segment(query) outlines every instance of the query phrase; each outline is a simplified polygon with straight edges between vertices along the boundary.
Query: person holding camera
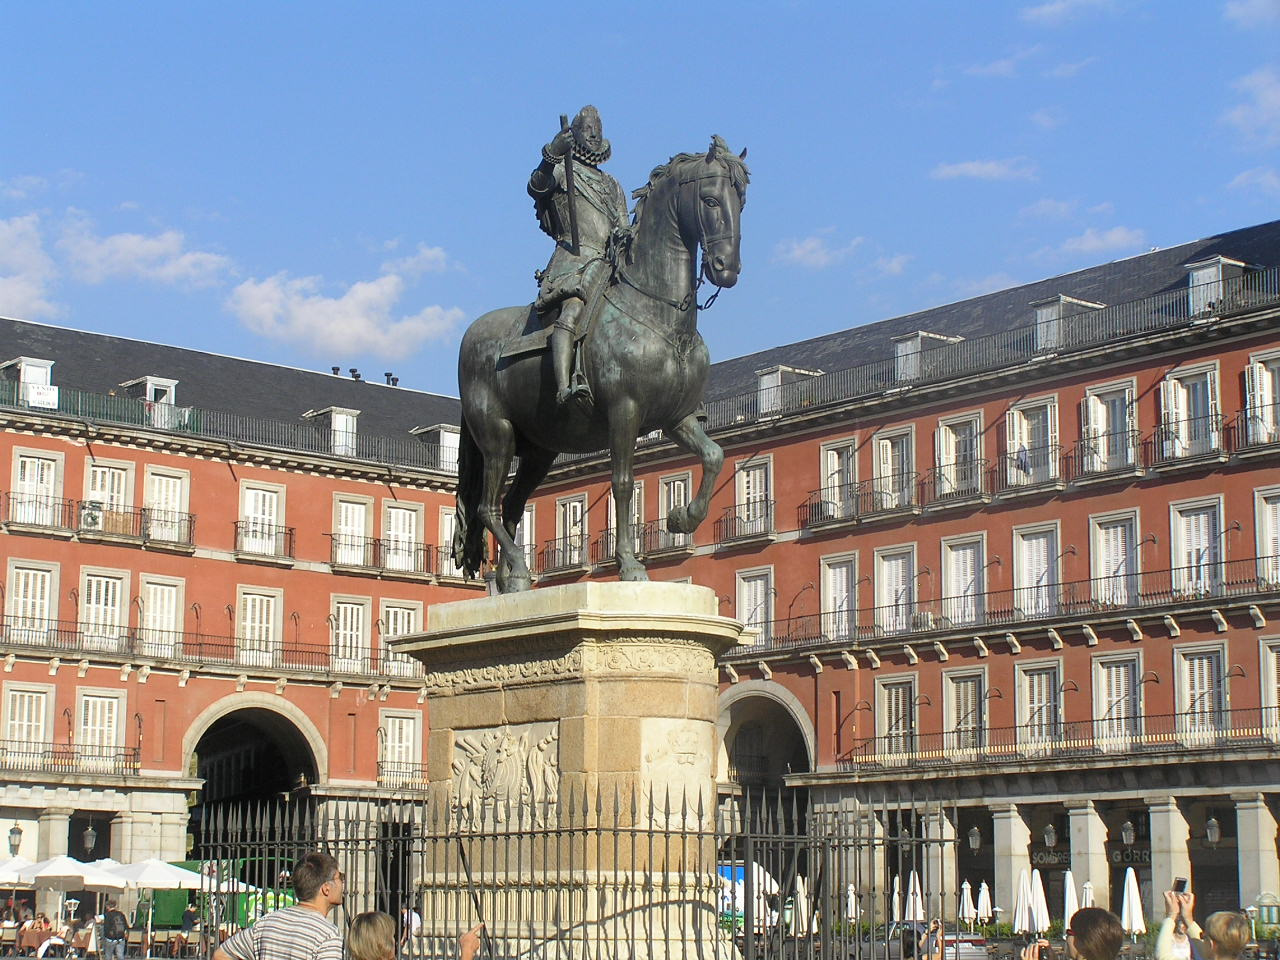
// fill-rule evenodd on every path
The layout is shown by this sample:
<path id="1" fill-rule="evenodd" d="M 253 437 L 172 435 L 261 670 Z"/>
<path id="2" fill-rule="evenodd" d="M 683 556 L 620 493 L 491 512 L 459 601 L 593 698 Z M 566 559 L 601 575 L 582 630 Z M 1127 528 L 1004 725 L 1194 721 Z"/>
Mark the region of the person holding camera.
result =
<path id="1" fill-rule="evenodd" d="M 940 918 L 934 918 L 921 936 L 917 945 L 918 949 L 918 956 L 923 960 L 943 960 L 943 953 L 945 940 L 942 922 Z"/>
<path id="2" fill-rule="evenodd" d="M 1067 953 L 1070 960 L 1115 960 L 1124 944 L 1124 932 L 1120 919 L 1110 911 L 1094 907 L 1087 907 L 1079 910 L 1071 917 L 1065 934 Z M 1041 939 L 1030 944 L 1021 951 L 1021 960 L 1056 960 L 1049 941 Z"/>
<path id="3" fill-rule="evenodd" d="M 1250 926 L 1248 920 L 1241 912 L 1219 911 L 1208 916 L 1202 929 L 1193 918 L 1195 895 L 1188 891 L 1185 878 L 1177 878 L 1174 889 L 1165 892 L 1165 915 L 1158 932 L 1155 947 L 1155 960 L 1237 960 L 1242 957 L 1250 938 Z"/>

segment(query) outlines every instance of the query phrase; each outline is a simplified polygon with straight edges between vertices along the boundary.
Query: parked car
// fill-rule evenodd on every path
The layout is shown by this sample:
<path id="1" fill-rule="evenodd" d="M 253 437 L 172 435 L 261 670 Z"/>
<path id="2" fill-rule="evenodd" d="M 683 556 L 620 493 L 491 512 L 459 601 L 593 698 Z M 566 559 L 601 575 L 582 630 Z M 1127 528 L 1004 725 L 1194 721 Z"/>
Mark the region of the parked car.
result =
<path id="1" fill-rule="evenodd" d="M 928 924 L 910 921 L 892 921 L 885 928 L 876 927 L 869 941 L 864 943 L 868 960 L 925 960 L 925 956 L 918 946 Z M 945 927 L 943 960 L 987 960 L 987 945 L 984 935 Z"/>

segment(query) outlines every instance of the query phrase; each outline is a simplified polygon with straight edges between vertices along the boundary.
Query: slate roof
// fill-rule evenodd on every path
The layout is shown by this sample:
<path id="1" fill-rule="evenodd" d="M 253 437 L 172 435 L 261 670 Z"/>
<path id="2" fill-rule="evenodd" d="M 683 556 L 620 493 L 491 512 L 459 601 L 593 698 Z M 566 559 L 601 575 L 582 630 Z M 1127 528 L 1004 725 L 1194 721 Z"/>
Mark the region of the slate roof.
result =
<path id="1" fill-rule="evenodd" d="M 339 376 L 183 348 L 17 320 L 0 318 L 0 364 L 21 355 L 53 360 L 53 383 L 103 395 L 134 379 L 149 376 L 177 380 L 176 404 L 230 412 L 250 417 L 297 422 L 305 412 L 335 406 L 360 410 L 359 429 L 362 436 L 385 436 L 406 439 L 412 427 L 460 422 L 458 399 L 367 380 L 356 381 L 344 374 Z"/>
<path id="2" fill-rule="evenodd" d="M 708 400 L 752 392 L 757 388 L 755 371 L 779 365 L 829 373 L 893 357 L 892 337 L 920 330 L 970 339 L 1029 324 L 1034 314 L 1029 304 L 1061 294 L 1108 306 L 1188 287 L 1186 264 L 1219 255 L 1255 266 L 1280 266 L 1280 219 L 969 299 L 712 364 L 707 391 Z"/>

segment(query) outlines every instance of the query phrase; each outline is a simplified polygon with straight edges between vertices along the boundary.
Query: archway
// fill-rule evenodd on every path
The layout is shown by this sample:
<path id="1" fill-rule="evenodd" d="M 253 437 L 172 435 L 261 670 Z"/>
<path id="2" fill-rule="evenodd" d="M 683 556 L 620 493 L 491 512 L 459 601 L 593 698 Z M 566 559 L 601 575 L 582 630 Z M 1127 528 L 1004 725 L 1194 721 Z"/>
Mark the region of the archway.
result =
<path id="1" fill-rule="evenodd" d="M 724 752 L 721 761 L 723 778 L 747 788 L 780 789 L 787 775 L 808 772 L 813 769 L 815 744 L 811 719 L 793 694 L 774 682 L 748 681 L 721 693 L 719 722 Z"/>

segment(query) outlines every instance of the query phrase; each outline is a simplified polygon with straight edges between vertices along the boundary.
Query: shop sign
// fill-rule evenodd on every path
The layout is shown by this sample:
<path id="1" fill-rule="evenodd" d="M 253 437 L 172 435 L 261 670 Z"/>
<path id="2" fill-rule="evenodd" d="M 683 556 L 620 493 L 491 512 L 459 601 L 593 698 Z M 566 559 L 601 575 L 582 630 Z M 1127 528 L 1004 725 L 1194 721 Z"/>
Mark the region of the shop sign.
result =
<path id="1" fill-rule="evenodd" d="M 1123 865 L 1149 865 L 1151 861 L 1150 847 L 1126 846 L 1120 846 L 1111 848 L 1108 859 L 1114 864 Z"/>

